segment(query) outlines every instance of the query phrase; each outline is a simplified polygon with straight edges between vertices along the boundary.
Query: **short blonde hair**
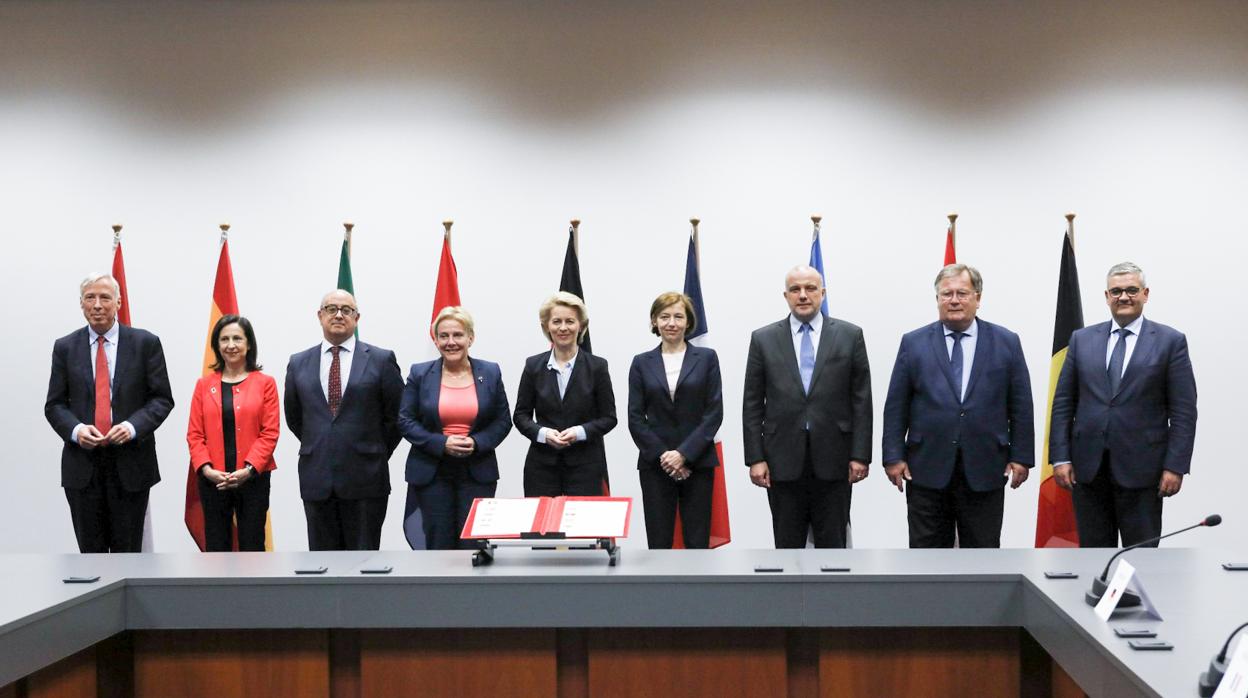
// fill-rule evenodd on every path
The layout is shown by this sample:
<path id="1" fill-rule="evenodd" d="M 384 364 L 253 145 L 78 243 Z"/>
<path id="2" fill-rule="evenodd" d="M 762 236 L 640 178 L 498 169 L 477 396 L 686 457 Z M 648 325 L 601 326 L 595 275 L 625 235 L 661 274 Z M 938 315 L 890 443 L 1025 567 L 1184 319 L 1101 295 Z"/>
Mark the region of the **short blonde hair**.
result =
<path id="1" fill-rule="evenodd" d="M 438 325 L 445 320 L 453 320 L 458 322 L 462 325 L 468 336 L 475 338 L 474 322 L 472 316 L 461 306 L 446 306 L 436 315 L 430 329 L 432 335 L 436 338 Z"/>
<path id="2" fill-rule="evenodd" d="M 691 298 L 685 294 L 673 290 L 659 295 L 652 304 L 650 312 L 651 332 L 656 335 L 660 334 L 657 327 L 657 317 L 662 310 L 677 303 L 682 303 L 686 315 L 687 325 L 685 332 L 686 337 L 691 335 L 697 330 L 697 316 Z"/>
<path id="3" fill-rule="evenodd" d="M 577 313 L 581 328 L 580 332 L 577 338 L 578 344 L 582 341 L 588 330 L 589 318 L 587 308 L 583 300 L 574 294 L 563 291 L 559 291 L 546 299 L 539 308 L 539 320 L 542 332 L 548 340 L 552 340 L 547 328 L 553 309 L 557 306 L 572 308 Z"/>

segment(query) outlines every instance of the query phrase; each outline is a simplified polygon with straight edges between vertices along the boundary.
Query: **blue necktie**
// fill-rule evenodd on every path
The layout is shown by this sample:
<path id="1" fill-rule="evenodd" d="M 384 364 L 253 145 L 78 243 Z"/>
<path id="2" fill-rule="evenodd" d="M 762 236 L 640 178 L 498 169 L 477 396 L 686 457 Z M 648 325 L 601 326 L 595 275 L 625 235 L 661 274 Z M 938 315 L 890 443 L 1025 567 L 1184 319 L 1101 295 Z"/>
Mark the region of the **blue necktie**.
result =
<path id="1" fill-rule="evenodd" d="M 1132 333 L 1129 329 L 1121 328 L 1114 330 L 1114 334 L 1118 335 L 1118 339 L 1112 352 L 1108 368 L 1108 375 L 1110 386 L 1110 396 L 1116 395 L 1120 386 L 1124 367 L 1127 339 Z"/>
<path id="2" fill-rule="evenodd" d="M 799 369 L 804 389 L 807 394 L 809 393 L 815 362 L 815 353 L 811 336 L 812 328 L 809 323 L 803 323 L 800 329 L 802 335 L 799 360 Z"/>
<path id="3" fill-rule="evenodd" d="M 963 357 L 963 350 L 960 341 L 965 335 L 965 333 L 954 331 L 950 335 L 953 339 L 953 343 L 950 360 L 954 385 L 960 402 L 962 399 Z"/>

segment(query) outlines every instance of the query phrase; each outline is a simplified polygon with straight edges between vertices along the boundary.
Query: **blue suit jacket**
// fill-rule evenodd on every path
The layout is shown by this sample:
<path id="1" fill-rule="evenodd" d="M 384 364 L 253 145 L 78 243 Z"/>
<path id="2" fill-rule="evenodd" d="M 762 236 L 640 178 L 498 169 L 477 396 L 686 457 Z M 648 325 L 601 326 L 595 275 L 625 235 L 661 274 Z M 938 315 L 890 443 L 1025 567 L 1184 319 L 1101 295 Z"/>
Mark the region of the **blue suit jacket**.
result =
<path id="1" fill-rule="evenodd" d="M 174 404 L 160 340 L 147 331 L 122 325 L 119 329 L 111 395 L 113 425 L 129 421 L 136 431 L 134 439 L 120 446 L 110 445 L 91 450 L 84 449 L 71 440 L 73 429 L 79 424 L 93 424 L 95 407 L 94 354 L 90 341 L 90 327 L 83 327 L 56 341 L 53 350 L 51 372 L 44 416 L 64 442 L 61 464 L 62 486 L 69 489 L 82 489 L 88 485 L 102 449 L 108 449 L 115 457 L 118 478 L 126 491 L 143 491 L 160 481 L 154 433 L 167 417 Z"/>
<path id="2" fill-rule="evenodd" d="M 958 452 L 961 448 L 966 479 L 971 489 L 982 492 L 1000 488 L 1006 484 L 1004 473 L 1007 463 L 1014 462 L 1030 467 L 1034 464 L 1034 423 L 1029 374 L 1017 334 L 978 318 L 978 334 L 971 372 L 964 399 L 959 400 L 960 386 L 955 386 L 942 324 L 936 322 L 903 335 L 890 382 L 884 413 L 883 449 L 885 465 L 906 460 L 914 483 L 923 487 L 941 489 L 950 483 Z"/>
<path id="3" fill-rule="evenodd" d="M 359 499 L 386 496 L 390 491 L 388 460 L 402 438 L 397 423 L 403 380 L 393 351 L 356 341 L 356 351 L 337 416 L 331 414 L 320 380 L 321 349 L 320 344 L 291 356 L 286 374 L 284 404 L 287 424 L 300 443 L 298 466 L 301 496 L 306 501 L 323 501 L 332 495 L 344 499 Z"/>
<path id="4" fill-rule="evenodd" d="M 465 459 L 445 455 L 446 440 L 439 414 L 439 405 L 443 360 L 439 359 L 412 365 L 402 397 L 398 423 L 403 436 L 412 444 L 406 463 L 405 479 L 410 484 L 420 486 L 429 484 L 435 477 L 439 463 L 447 460 L 467 467 L 469 475 L 478 482 L 487 483 L 499 480 L 499 470 L 495 450 L 511 431 L 510 411 L 499 367 L 496 363 L 471 358 L 471 367 L 474 376 L 478 411 L 468 433 L 475 443 L 475 451 Z"/>
<path id="5" fill-rule="evenodd" d="M 1049 454 L 1051 463 L 1072 462 L 1077 482 L 1090 483 L 1096 475 L 1105 451 L 1111 452 L 1111 478 L 1120 485 L 1131 489 L 1157 486 L 1163 469 L 1180 474 L 1189 473 L 1197 418 L 1197 393 L 1185 335 L 1173 328 L 1145 319 L 1116 395 L 1110 395 L 1106 356 L 1111 324 L 1107 321 L 1073 333 L 1054 394 Z"/>
<path id="6" fill-rule="evenodd" d="M 673 449 L 683 454 L 690 468 L 713 468 L 719 465 L 713 441 L 723 419 L 721 374 L 717 354 L 711 349 L 687 345 L 673 401 L 670 391 L 660 347 L 634 356 L 629 375 L 628 413 L 629 430 L 639 450 L 638 469 L 659 467 L 660 454 Z"/>

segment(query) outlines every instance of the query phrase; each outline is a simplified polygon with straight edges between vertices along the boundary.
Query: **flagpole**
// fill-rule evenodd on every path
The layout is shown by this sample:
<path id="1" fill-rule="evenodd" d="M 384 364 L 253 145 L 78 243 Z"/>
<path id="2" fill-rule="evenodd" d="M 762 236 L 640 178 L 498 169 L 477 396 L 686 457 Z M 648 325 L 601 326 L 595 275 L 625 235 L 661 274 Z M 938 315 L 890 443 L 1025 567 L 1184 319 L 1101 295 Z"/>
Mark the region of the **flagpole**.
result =
<path id="1" fill-rule="evenodd" d="M 1067 235 L 1070 241 L 1072 249 L 1073 251 L 1075 238 L 1074 235 L 1074 229 L 1073 222 L 1076 215 L 1074 212 L 1065 214 L 1066 219 L 1068 224 Z"/>
<path id="2" fill-rule="evenodd" d="M 120 235 L 123 228 L 122 224 L 115 224 L 111 226 L 113 234 L 113 246 L 115 250 L 120 243 Z"/>
<path id="3" fill-rule="evenodd" d="M 351 241 L 354 223 L 350 222 L 343 222 L 344 232 L 344 241 L 346 242 L 349 256 L 351 249 Z"/>
<path id="4" fill-rule="evenodd" d="M 570 223 L 573 241 L 574 250 L 579 260 L 579 226 L 581 222 L 580 219 L 571 219 Z"/>
<path id="5" fill-rule="evenodd" d="M 449 245 L 451 238 L 451 229 L 453 225 L 453 220 L 447 219 L 442 222 L 442 224 L 444 227 L 444 238 Z"/>
<path id="6" fill-rule="evenodd" d="M 958 213 L 954 212 L 947 215 L 949 222 L 949 232 L 954 245 L 954 249 L 956 250 L 957 244 L 956 222 L 958 217 Z"/>
<path id="7" fill-rule="evenodd" d="M 695 261 L 696 266 L 700 275 L 700 246 L 698 226 L 701 220 L 697 218 L 690 218 L 689 221 L 692 227 L 692 231 L 691 233 L 694 245 Z"/>
<path id="8" fill-rule="evenodd" d="M 228 238 L 228 232 L 231 226 L 227 223 L 219 224 L 219 228 L 221 232 L 220 239 L 220 243 L 225 243 Z"/>
<path id="9" fill-rule="evenodd" d="M 820 227 L 822 216 L 818 215 L 812 215 L 810 218 L 813 224 L 812 238 L 812 242 L 818 238 L 820 233 Z"/>

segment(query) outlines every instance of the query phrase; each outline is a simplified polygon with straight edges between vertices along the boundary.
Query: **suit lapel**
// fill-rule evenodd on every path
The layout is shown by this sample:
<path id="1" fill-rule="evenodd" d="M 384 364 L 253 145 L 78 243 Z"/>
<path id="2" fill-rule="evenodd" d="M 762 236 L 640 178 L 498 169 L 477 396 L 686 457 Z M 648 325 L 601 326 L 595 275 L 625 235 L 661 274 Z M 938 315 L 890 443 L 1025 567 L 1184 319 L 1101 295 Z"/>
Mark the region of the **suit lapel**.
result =
<path id="1" fill-rule="evenodd" d="M 564 400 L 572 396 L 574 390 L 578 389 L 583 385 L 593 385 L 587 373 L 591 370 L 588 365 L 588 360 L 589 352 L 583 349 L 579 350 L 566 386 Z M 558 395 L 558 385 L 556 376 L 555 387 L 555 394 Z"/>
<path id="2" fill-rule="evenodd" d="M 355 346 L 355 354 L 352 359 L 347 386 L 343 392 L 338 413 L 340 416 L 350 396 L 357 391 L 360 382 L 365 372 L 371 353 L 368 346 L 357 340 Z"/>
<path id="3" fill-rule="evenodd" d="M 643 354 L 643 365 L 657 385 L 661 386 L 665 395 L 670 395 L 666 389 L 667 381 L 665 365 L 662 356 L 661 345 L 652 350 Z"/>
<path id="4" fill-rule="evenodd" d="M 210 396 L 216 406 L 216 411 L 220 413 L 222 400 L 221 391 L 226 389 L 220 373 L 215 373 L 210 384 Z"/>
<path id="5" fill-rule="evenodd" d="M 955 384 L 952 371 L 950 356 L 946 340 L 944 327 L 939 321 L 931 325 L 932 329 L 929 336 L 929 345 L 933 354 L 933 358 L 941 369 L 951 394 L 956 403 L 961 403 L 961 395 L 960 386 Z"/>
<path id="6" fill-rule="evenodd" d="M 987 368 L 988 360 L 992 355 L 994 336 L 987 324 L 978 320 L 975 324 L 978 335 L 975 339 L 975 351 L 972 357 L 972 367 L 965 394 L 961 402 L 969 401 L 977 381 Z"/>
<path id="7" fill-rule="evenodd" d="M 478 431 L 482 421 L 490 411 L 488 403 L 490 387 L 486 375 L 479 364 L 473 364 L 474 389 L 477 401 L 477 413 L 470 428 L 470 432 Z M 441 372 L 442 362 L 439 358 L 436 369 Z M 439 417 L 439 426 L 442 426 Z"/>
<path id="8" fill-rule="evenodd" d="M 554 404 L 561 404 L 562 400 L 559 391 L 557 372 L 549 367 L 553 361 L 553 351 L 547 354 L 547 361 L 539 363 L 538 368 L 539 373 L 536 382 L 538 393 Z"/>
<path id="9" fill-rule="evenodd" d="M 791 378 L 795 383 L 799 390 L 803 390 L 797 354 L 794 349 L 792 328 L 789 318 L 787 317 L 775 326 L 774 341 L 778 346 L 772 349 L 775 354 L 782 357 Z"/>
<path id="10" fill-rule="evenodd" d="M 116 405 L 118 388 L 124 384 L 123 378 L 130 369 L 135 360 L 137 347 L 126 327 L 118 325 L 117 345 L 115 353 L 112 380 L 110 385 L 113 404 Z"/>
<path id="11" fill-rule="evenodd" d="M 839 327 L 832 319 L 825 316 L 821 318 L 822 324 L 820 341 L 816 351 L 815 362 L 812 373 L 810 388 L 810 392 L 813 392 L 819 378 L 823 371 L 824 366 L 828 363 L 832 354 L 835 350 L 832 345 L 838 339 Z M 799 371 L 799 382 L 800 380 L 800 369 Z"/>
<path id="12" fill-rule="evenodd" d="M 443 366 L 443 362 L 440 357 L 434 363 L 422 382 L 421 387 L 420 405 L 423 410 L 428 409 L 439 432 L 442 426 L 438 409 L 441 387 L 441 378 Z"/>
<path id="13" fill-rule="evenodd" d="M 1143 320 L 1130 359 L 1125 368 L 1119 387 L 1119 393 L 1126 389 L 1128 382 L 1141 371 L 1136 367 L 1148 365 L 1151 355 L 1155 350 L 1156 344 L 1155 329 L 1147 320 Z M 1105 341 L 1108 343 L 1108 336 Z"/>
<path id="14" fill-rule="evenodd" d="M 80 332 L 74 344 L 73 352 L 77 368 L 81 373 L 83 382 L 87 387 L 87 391 L 92 401 L 94 400 L 94 367 L 95 355 L 94 334 L 89 326 Z"/>
<path id="15" fill-rule="evenodd" d="M 685 355 L 676 385 L 676 390 L 669 394 L 673 394 L 678 391 L 683 383 L 697 365 L 701 358 L 700 352 L 696 352 L 694 345 L 686 344 L 686 350 Z M 666 372 L 663 377 L 666 379 Z"/>
<path id="16" fill-rule="evenodd" d="M 1101 323 L 1096 325 L 1093 334 L 1088 350 L 1089 354 L 1088 361 L 1092 366 L 1096 367 L 1094 384 L 1099 387 L 1100 391 L 1107 401 L 1113 397 L 1110 391 L 1107 364 L 1106 360 L 1110 327 L 1110 323 Z"/>

